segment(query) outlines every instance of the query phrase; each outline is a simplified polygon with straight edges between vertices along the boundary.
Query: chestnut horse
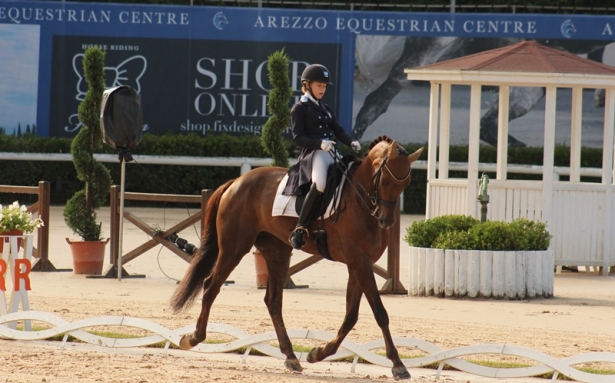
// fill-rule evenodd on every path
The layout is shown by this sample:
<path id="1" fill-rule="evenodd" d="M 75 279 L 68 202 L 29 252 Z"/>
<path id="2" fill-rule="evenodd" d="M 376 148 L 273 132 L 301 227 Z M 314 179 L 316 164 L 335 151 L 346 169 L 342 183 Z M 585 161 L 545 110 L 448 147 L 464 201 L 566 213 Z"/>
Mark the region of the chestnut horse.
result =
<path id="1" fill-rule="evenodd" d="M 205 340 L 207 323 L 211 307 L 223 284 L 243 257 L 254 246 L 263 254 L 269 271 L 265 301 L 278 338 L 281 352 L 286 356 L 285 366 L 291 371 L 302 372 L 302 367 L 293 350 L 282 316 L 282 295 L 290 263 L 292 249 L 288 239 L 297 222 L 297 218 L 277 216 L 272 217 L 272 207 L 278 185 L 289 169 L 273 167 L 261 167 L 253 170 L 219 187 L 212 195 L 206 206 L 205 227 L 201 245 L 171 300 L 172 309 L 177 313 L 189 306 L 203 288 L 202 308 L 194 333 L 182 336 L 180 343 L 181 349 L 190 349 Z M 328 220 L 317 223 L 327 232 L 329 253 L 333 260 L 347 265 L 349 276 L 346 299 L 346 315 L 335 339 L 323 346 L 312 349 L 306 359 L 311 363 L 318 362 L 335 353 L 345 337 L 357 322 L 361 297 L 365 294 L 384 337 L 387 357 L 393 362 L 392 372 L 395 379 L 407 379 L 411 376 L 400 359 L 389 329 L 389 317 L 380 297 L 372 268 L 373 264 L 380 258 L 388 244 L 388 228 L 394 223 L 398 199 L 410 182 L 411 165 L 421 154 L 422 148 L 410 155 L 399 144 L 387 137 L 380 137 L 371 143 L 364 159 L 354 166 L 342 196 L 343 208 L 335 222 Z M 319 254 L 311 235 L 302 251 L 312 254 Z M 315 227 L 314 220 L 308 229 Z"/>

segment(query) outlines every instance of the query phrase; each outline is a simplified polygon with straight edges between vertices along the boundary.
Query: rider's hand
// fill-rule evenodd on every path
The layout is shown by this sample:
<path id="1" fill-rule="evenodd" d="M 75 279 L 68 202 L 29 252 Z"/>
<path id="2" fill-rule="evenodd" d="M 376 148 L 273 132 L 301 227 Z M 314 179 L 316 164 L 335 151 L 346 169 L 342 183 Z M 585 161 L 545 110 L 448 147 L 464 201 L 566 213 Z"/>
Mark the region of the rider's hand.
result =
<path id="1" fill-rule="evenodd" d="M 356 152 L 354 153 L 359 153 L 361 150 L 361 146 L 359 142 L 359 141 L 356 140 L 352 142 L 350 146 Z"/>
<path id="2" fill-rule="evenodd" d="M 320 146 L 323 151 L 328 152 L 332 151 L 333 150 L 335 146 L 335 142 L 327 140 L 324 140 L 322 141 Z"/>

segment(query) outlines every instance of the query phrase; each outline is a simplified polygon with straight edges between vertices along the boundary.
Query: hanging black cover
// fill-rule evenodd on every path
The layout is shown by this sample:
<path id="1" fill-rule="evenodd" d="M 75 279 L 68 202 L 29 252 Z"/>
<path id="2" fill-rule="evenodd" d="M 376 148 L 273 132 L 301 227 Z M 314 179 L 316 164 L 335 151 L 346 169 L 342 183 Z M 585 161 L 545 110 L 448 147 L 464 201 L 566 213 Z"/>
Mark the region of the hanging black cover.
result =
<path id="1" fill-rule="evenodd" d="M 123 152 L 137 146 L 140 142 L 142 138 L 142 125 L 141 96 L 134 89 L 129 86 L 120 86 L 104 90 L 101 109 L 100 124 L 103 141 L 113 148 Z"/>

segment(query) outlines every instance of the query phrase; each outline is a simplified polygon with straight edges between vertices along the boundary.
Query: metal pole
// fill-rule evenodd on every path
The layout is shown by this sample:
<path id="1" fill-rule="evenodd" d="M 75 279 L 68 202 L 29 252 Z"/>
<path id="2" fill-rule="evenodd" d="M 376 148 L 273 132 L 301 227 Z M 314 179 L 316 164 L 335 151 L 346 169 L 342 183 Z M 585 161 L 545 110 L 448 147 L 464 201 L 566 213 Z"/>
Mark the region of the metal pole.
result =
<path id="1" fill-rule="evenodd" d="M 121 281 L 122 273 L 122 259 L 123 231 L 124 209 L 124 201 L 125 179 L 125 162 L 124 156 L 120 156 L 121 166 L 121 173 L 120 196 L 119 219 L 119 239 L 117 261 L 117 265 L 118 281 Z"/>
<path id="2" fill-rule="evenodd" d="M 450 11 L 451 13 L 455 13 L 456 4 L 456 0 L 450 0 Z"/>

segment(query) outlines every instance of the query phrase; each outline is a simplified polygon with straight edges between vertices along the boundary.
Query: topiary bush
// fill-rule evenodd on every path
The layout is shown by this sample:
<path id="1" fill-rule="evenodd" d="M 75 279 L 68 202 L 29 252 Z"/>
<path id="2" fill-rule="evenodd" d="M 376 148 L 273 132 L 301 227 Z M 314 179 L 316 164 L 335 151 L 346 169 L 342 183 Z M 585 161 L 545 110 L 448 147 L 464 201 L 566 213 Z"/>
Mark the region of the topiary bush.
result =
<path id="1" fill-rule="evenodd" d="M 63 214 L 67 226 L 84 241 L 102 241 L 101 228 L 101 223 L 97 223 L 96 210 L 102 206 L 108 196 L 112 180 L 108 169 L 93 158 L 94 151 L 100 147 L 102 143 L 99 114 L 105 85 L 104 74 L 104 62 L 105 52 L 96 47 L 90 47 L 85 52 L 83 61 L 84 73 L 88 88 L 84 99 L 80 104 L 78 110 L 79 119 L 83 125 L 71 143 L 71 152 L 78 179 L 85 182 L 85 188 L 76 192 L 67 202 Z"/>
<path id="2" fill-rule="evenodd" d="M 288 73 L 290 59 L 283 49 L 282 49 L 271 54 L 268 58 L 268 63 L 269 79 L 273 89 L 269 91 L 268 110 L 271 115 L 263 127 L 261 140 L 265 152 L 271 155 L 273 159 L 273 166 L 289 168 L 289 156 L 282 135 L 284 131 L 290 124 L 290 113 L 289 104 L 292 94 L 292 90 Z"/>
<path id="3" fill-rule="evenodd" d="M 477 219 L 470 216 L 456 215 L 446 215 L 415 222 L 407 229 L 404 239 L 410 246 L 419 247 L 447 249 L 476 250 L 505 251 L 547 250 L 552 237 L 546 228 L 546 223 L 520 218 L 508 223 L 501 221 L 491 221 L 481 222 Z"/>

